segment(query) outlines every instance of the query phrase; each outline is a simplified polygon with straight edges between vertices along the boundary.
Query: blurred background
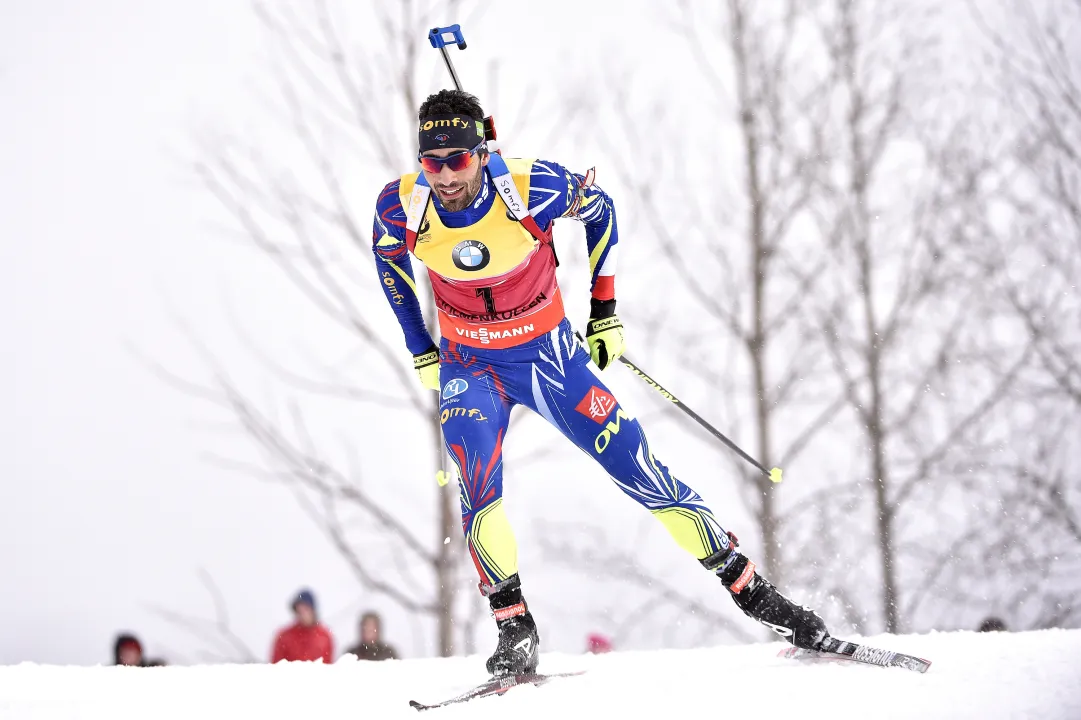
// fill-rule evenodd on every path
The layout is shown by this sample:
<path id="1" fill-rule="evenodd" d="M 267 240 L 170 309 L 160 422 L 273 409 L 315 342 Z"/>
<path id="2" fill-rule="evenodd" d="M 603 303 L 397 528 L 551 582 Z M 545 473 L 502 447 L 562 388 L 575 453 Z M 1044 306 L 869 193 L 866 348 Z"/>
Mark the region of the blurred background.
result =
<path id="1" fill-rule="evenodd" d="M 554 160 L 579 173 L 596 166 L 598 184 L 614 198 L 621 234 L 618 296 L 631 359 L 766 465 L 783 467 L 785 482 L 773 486 L 620 366 L 605 379 L 643 423 L 658 458 L 703 496 L 745 550 L 787 594 L 818 609 L 836 635 L 1081 626 L 1081 3 L 1071 0 L 936 3 L 910 0 L 545 3 L 158 0 L 47 1 L 0 4 L 0 212 L 4 403 L 0 473 L 0 663 L 270 662 L 300 594 L 324 629 L 318 654 L 334 660 L 347 651 L 411 658 L 491 652 L 496 637 L 459 533 L 456 481 L 442 488 L 435 396 L 421 388 L 373 267 L 370 233 L 377 194 L 389 180 L 416 170 L 414 115 L 422 99 L 451 83 L 427 30 L 460 22 L 469 48 L 450 52 L 463 84 L 495 119 L 503 155 Z M 540 418 L 518 407 L 505 448 L 507 510 L 520 543 L 520 573 L 547 650 L 573 653 L 770 641 L 657 523 Z M 582 226 L 558 222 L 559 278 L 572 323 L 588 318 L 588 263 Z M 376 613 L 381 630 L 361 637 L 362 614 Z"/>

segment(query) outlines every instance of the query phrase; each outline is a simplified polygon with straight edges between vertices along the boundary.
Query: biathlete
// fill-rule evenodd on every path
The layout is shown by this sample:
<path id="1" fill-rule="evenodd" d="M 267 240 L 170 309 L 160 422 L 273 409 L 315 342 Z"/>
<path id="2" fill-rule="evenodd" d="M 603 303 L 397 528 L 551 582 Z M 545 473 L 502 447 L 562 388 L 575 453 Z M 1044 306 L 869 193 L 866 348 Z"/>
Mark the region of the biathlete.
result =
<path id="1" fill-rule="evenodd" d="M 621 490 L 653 513 L 681 547 L 719 577 L 741 610 L 801 648 L 817 649 L 829 633 L 818 614 L 792 602 L 759 574 L 696 491 L 676 478 L 652 453 L 640 423 L 622 407 L 598 375 L 625 351 L 624 331 L 616 312 L 615 275 L 619 240 L 614 203 L 589 174 L 576 174 L 551 161 L 505 158 L 487 151 L 483 109 L 475 97 L 459 90 L 442 90 L 427 98 L 418 110 L 420 172 L 406 174 L 385 186 L 378 199 L 372 244 L 379 280 L 402 329 L 421 383 L 440 394 L 440 414 L 446 447 L 460 474 L 462 527 L 473 562 L 498 628 L 498 643 L 486 667 L 495 676 L 536 671 L 540 635 L 523 593 L 517 566 L 517 545 L 502 504 L 503 478 L 502 451 L 512 407 L 521 404 L 540 414 L 605 470 Z M 583 346 L 565 315 L 556 273 L 558 262 L 552 239 L 553 222 L 563 217 L 584 223 L 591 275 L 591 308 Z M 427 329 L 414 284 L 411 254 L 426 266 L 434 293 L 441 339 L 437 347 Z"/>

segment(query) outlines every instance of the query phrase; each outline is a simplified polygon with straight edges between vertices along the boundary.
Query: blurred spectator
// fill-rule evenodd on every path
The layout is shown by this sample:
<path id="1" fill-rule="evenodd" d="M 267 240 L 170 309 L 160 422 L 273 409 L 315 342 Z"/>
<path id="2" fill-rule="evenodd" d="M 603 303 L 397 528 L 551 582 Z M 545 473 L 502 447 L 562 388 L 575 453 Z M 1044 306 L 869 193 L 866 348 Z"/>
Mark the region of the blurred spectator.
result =
<path id="1" fill-rule="evenodd" d="M 594 633 L 587 636 L 587 652 L 594 654 L 601 654 L 611 652 L 612 648 L 611 641 L 606 637 L 598 633 Z"/>
<path id="2" fill-rule="evenodd" d="M 165 660 L 158 659 L 146 660 L 144 657 L 142 644 L 135 636 L 129 633 L 123 633 L 117 636 L 114 645 L 114 665 L 135 666 L 145 667 L 166 665 Z"/>
<path id="3" fill-rule="evenodd" d="M 114 645 L 114 665 L 135 666 L 143 666 L 143 652 L 141 643 L 134 635 L 128 634 L 120 634 L 116 639 Z"/>
<path id="4" fill-rule="evenodd" d="M 359 642 L 346 652 L 356 656 L 359 660 L 378 661 L 398 659 L 398 655 L 394 647 L 381 641 L 381 618 L 376 612 L 366 612 L 361 617 L 359 623 Z"/>
<path id="5" fill-rule="evenodd" d="M 318 622 L 314 594 L 306 589 L 299 592 L 290 604 L 295 616 L 295 623 L 281 630 L 276 637 L 272 653 L 272 664 L 281 661 L 312 661 L 321 660 L 328 665 L 332 662 L 333 640 L 331 634 L 327 628 Z"/>
<path id="6" fill-rule="evenodd" d="M 1000 618 L 993 616 L 989 616 L 983 620 L 978 629 L 979 632 L 985 632 L 1008 631 L 1005 622 Z"/>

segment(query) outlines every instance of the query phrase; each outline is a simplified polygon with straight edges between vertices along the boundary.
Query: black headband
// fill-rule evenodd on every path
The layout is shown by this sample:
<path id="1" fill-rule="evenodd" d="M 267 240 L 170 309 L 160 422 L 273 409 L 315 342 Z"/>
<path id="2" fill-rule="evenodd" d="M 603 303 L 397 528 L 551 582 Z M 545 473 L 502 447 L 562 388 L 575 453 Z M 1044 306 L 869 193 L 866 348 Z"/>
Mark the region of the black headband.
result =
<path id="1" fill-rule="evenodd" d="M 421 153 L 442 148 L 456 148 L 471 149 L 485 140 L 484 126 L 482 121 L 477 120 L 461 115 L 437 115 L 421 119 L 419 127 L 419 149 Z"/>

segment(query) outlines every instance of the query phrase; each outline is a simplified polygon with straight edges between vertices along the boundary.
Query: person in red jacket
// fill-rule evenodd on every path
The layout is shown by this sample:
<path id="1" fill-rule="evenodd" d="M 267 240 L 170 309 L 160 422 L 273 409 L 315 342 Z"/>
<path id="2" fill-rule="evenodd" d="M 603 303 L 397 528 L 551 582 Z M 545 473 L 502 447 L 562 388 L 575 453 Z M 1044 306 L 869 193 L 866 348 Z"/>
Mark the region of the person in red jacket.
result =
<path id="1" fill-rule="evenodd" d="M 333 650 L 333 638 L 328 629 L 318 622 L 314 595 L 310 590 L 304 589 L 297 594 L 291 605 L 296 619 L 294 624 L 281 630 L 278 634 L 274 643 L 271 662 L 276 663 L 282 660 L 289 661 L 312 661 L 321 660 L 328 665 L 332 662 Z"/>
<path id="2" fill-rule="evenodd" d="M 607 653 L 612 651 L 612 643 L 607 637 L 599 633 L 592 633 L 587 636 L 587 652 L 594 654 L 600 654 Z"/>

